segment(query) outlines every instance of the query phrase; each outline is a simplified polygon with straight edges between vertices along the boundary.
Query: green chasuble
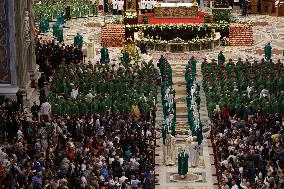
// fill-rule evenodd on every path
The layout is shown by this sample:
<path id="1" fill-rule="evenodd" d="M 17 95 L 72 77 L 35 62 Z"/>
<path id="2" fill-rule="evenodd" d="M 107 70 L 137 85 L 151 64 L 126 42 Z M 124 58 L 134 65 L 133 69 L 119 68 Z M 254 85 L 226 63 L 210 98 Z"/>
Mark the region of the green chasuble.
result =
<path id="1" fill-rule="evenodd" d="M 122 59 L 124 60 L 122 60 L 124 64 L 125 67 L 128 67 L 128 63 L 130 62 L 129 53 L 127 52 L 123 52 L 123 56 Z"/>
<path id="2" fill-rule="evenodd" d="M 103 63 L 108 63 L 110 61 L 109 56 L 108 49 L 104 47 L 101 49 L 101 57 L 100 61 Z"/>
<path id="3" fill-rule="evenodd" d="M 264 48 L 265 58 L 266 60 L 270 60 L 271 58 L 271 52 L 272 48 L 269 42 L 268 44 L 266 44 Z"/>
<path id="4" fill-rule="evenodd" d="M 179 153 L 178 156 L 178 174 L 181 175 L 186 175 L 188 172 L 188 159 L 189 157 L 187 153 L 183 151 Z"/>
<path id="5" fill-rule="evenodd" d="M 78 34 L 74 37 L 74 46 L 79 49 L 82 49 L 83 45 L 83 36 L 82 36 Z"/>
<path id="6" fill-rule="evenodd" d="M 60 43 L 64 41 L 63 32 L 63 28 L 61 27 L 59 27 L 57 33 L 58 31 L 58 34 L 57 39 Z"/>
<path id="7" fill-rule="evenodd" d="M 55 23 L 52 28 L 53 30 L 53 35 L 56 39 L 58 35 L 58 30 L 60 25 L 57 23 Z"/>
<path id="8" fill-rule="evenodd" d="M 195 59 L 191 59 L 192 70 L 195 75 L 196 72 L 196 67 L 197 61 Z"/>
<path id="9" fill-rule="evenodd" d="M 168 127 L 169 126 L 165 125 L 163 126 L 162 127 L 162 133 L 163 143 L 165 146 L 166 137 L 168 129 Z"/>
<path id="10" fill-rule="evenodd" d="M 96 1 L 92 6 L 93 11 L 91 12 L 93 12 L 93 16 L 97 16 L 98 14 L 98 5 L 97 7 Z"/>
<path id="11" fill-rule="evenodd" d="M 225 57 L 221 51 L 218 55 L 218 62 L 219 64 L 223 64 L 225 61 Z"/>
<path id="12" fill-rule="evenodd" d="M 40 32 L 42 33 L 46 33 L 48 29 L 46 26 L 46 23 L 44 19 L 43 18 L 40 22 Z"/>

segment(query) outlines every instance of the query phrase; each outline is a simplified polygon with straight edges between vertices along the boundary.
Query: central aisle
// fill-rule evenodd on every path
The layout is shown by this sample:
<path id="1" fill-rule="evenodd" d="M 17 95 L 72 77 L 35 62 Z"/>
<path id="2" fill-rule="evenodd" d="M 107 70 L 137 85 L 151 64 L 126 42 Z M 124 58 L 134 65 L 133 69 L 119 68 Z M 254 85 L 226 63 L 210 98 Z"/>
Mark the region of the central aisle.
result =
<path id="1" fill-rule="evenodd" d="M 204 125 L 204 139 L 202 145 L 201 144 L 200 161 L 199 166 L 195 168 L 189 168 L 189 172 L 190 176 L 185 180 L 175 179 L 172 175 L 177 173 L 177 159 L 176 161 L 176 165 L 172 166 L 167 166 L 163 165 L 163 147 L 161 134 L 160 130 L 163 118 L 162 113 L 162 105 L 160 100 L 157 106 L 157 140 L 156 142 L 159 147 L 156 148 L 156 169 L 157 178 L 160 185 L 156 185 L 156 189 L 207 189 L 218 188 L 213 186 L 217 181 L 216 177 L 212 177 L 212 167 L 214 170 L 214 166 L 211 167 L 211 162 L 210 155 L 213 151 L 208 146 L 207 137 L 207 133 L 208 129 Z M 175 97 L 177 105 L 176 138 L 176 150 L 177 152 L 182 149 L 182 147 L 186 145 L 185 138 L 189 137 L 188 136 L 187 114 L 186 99 L 186 86 L 184 74 L 185 74 L 185 67 L 187 63 L 187 60 L 168 60 L 172 67 L 173 78 L 173 87 L 176 91 L 176 97 Z M 200 96 L 201 94 L 201 107 L 200 111 L 203 124 L 207 125 L 208 119 L 207 114 L 206 103 L 204 93 L 201 86 Z M 197 81 L 200 86 L 202 81 L 201 77 L 200 68 L 200 62 L 197 66 Z"/>

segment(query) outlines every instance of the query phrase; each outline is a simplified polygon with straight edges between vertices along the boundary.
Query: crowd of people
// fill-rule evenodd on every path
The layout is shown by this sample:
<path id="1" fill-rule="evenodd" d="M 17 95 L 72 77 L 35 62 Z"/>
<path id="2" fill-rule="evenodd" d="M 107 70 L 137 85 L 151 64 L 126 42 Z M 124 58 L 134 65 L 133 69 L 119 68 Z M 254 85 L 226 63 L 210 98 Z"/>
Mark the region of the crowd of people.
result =
<path id="1" fill-rule="evenodd" d="M 271 60 L 267 61 L 263 59 L 259 62 L 255 61 L 252 63 L 247 60 L 245 61 L 239 58 L 237 62 L 234 63 L 231 59 L 225 64 L 219 64 L 214 60 L 209 64 L 206 59 L 201 66 L 203 77 L 203 87 L 206 94 L 207 104 L 209 117 L 211 117 L 214 110 L 217 104 L 221 109 L 225 108 L 231 116 L 232 115 L 236 114 L 242 119 L 256 113 L 264 114 L 271 113 L 278 113 L 282 115 L 284 114 L 284 79 L 283 64 L 279 61 L 275 63 Z"/>
<path id="2" fill-rule="evenodd" d="M 40 38 L 38 39 L 37 39 L 35 48 L 36 54 L 36 64 L 39 65 L 39 71 L 42 72 L 47 82 L 48 81 L 49 81 L 50 76 L 52 76 L 54 70 L 58 68 L 60 66 L 58 65 L 67 64 L 65 65 L 71 64 L 75 64 L 82 63 L 83 61 L 83 52 L 79 49 L 71 45 L 58 44 L 56 41 L 45 41 Z M 43 82 L 39 82 L 39 84 L 41 83 Z"/>
<path id="3" fill-rule="evenodd" d="M 171 66 L 167 60 L 162 55 L 160 59 L 159 58 L 158 66 L 160 70 L 161 76 L 161 98 L 163 109 L 163 114 L 164 122 L 162 126 L 162 130 L 163 144 L 165 144 L 166 138 L 168 133 L 172 136 L 176 136 L 176 126 L 175 128 L 176 122 L 176 109 L 175 92 L 174 88 L 171 86 L 173 85 L 172 78 L 172 71 Z"/>
<path id="4" fill-rule="evenodd" d="M 202 123 L 200 117 L 200 104 L 201 100 L 200 93 L 200 87 L 196 81 L 196 67 L 197 61 L 193 58 L 195 57 L 191 57 L 191 58 L 186 66 L 185 76 L 187 92 L 186 102 L 187 104 L 188 120 L 189 130 L 191 131 L 191 135 L 195 137 L 198 142 L 199 146 L 201 144 L 203 139 L 202 130 Z"/>
<path id="5" fill-rule="evenodd" d="M 150 111 L 154 111 L 157 100 L 157 84 L 158 73 L 153 63 L 151 61 L 147 63 L 142 61 L 141 65 L 129 63 L 127 68 L 122 65 L 98 64 L 90 64 L 64 65 L 55 73 L 50 86 L 50 90 L 48 100 L 51 105 L 53 114 L 60 115 L 91 115 L 97 113 L 101 115 L 112 114 L 119 115 L 135 115 L 138 117 L 142 115 L 146 116 Z"/>
<path id="6" fill-rule="evenodd" d="M 156 181 L 154 175 L 155 123 L 155 107 L 157 92 L 158 73 L 152 62 L 139 64 L 131 62 L 126 66 L 111 64 L 82 64 L 82 59 L 76 56 L 73 47 L 58 46 L 53 42 L 44 43 L 37 41 L 37 62 L 50 84 L 50 90 L 46 92 L 45 82 L 39 82 L 40 94 L 40 106 L 34 104 L 31 111 L 33 119 L 28 118 L 18 106 L 14 109 L 11 102 L 7 101 L 1 109 L 1 133 L 6 136 L 9 144 L 0 150 L 0 175 L 2 188 L 63 188 L 126 189 L 130 188 L 137 189 L 141 188 L 152 189 Z M 51 104 L 52 113 L 45 119 L 39 119 L 38 112 L 42 113 L 45 103 Z M 70 102 L 74 103 L 69 106 Z"/>
<path id="7" fill-rule="evenodd" d="M 244 63 L 240 58 L 234 63 L 230 58 L 228 62 L 220 61 L 217 64 L 214 59 L 210 64 L 205 59 L 201 66 L 203 77 L 203 87 L 206 94 L 206 98 L 209 116 L 212 124 L 211 138 L 214 149 L 215 158 L 215 164 L 217 169 L 220 188 L 225 189 L 253 189 L 257 188 L 264 189 L 284 188 L 284 157 L 283 144 L 284 140 L 283 103 L 284 105 L 283 96 L 284 92 L 283 79 L 283 65 L 279 60 L 276 64 L 271 59 L 267 61 L 263 59 L 259 62 L 255 61 L 252 63 L 247 60 Z"/>
<path id="8" fill-rule="evenodd" d="M 48 21 L 51 21 L 55 19 L 57 14 L 64 12 L 65 17 L 68 20 L 72 18 L 76 18 L 92 16 L 97 16 L 98 12 L 98 6 L 95 1 L 89 0 L 76 0 L 72 1 L 66 0 L 58 0 L 54 1 L 46 0 L 37 0 L 34 2 L 35 20 L 39 21 L 40 20 L 44 17 L 46 17 Z"/>
<path id="9" fill-rule="evenodd" d="M 116 117 L 109 115 L 102 116 L 98 115 L 67 118 L 58 116 L 53 116 L 49 122 L 28 121 L 27 117 L 21 114 L 10 114 L 4 106 L 1 110 L 1 128 L 3 133 L 7 134 L 8 138 L 12 137 L 14 144 L 1 149 L 0 153 L 1 171 L 1 188 L 85 188 L 103 188 L 126 189 L 129 185 L 133 188 L 146 188 L 151 189 L 155 181 L 153 172 L 154 164 L 155 133 L 154 129 L 155 119 L 152 115 L 146 118 L 141 117 L 121 116 Z"/>
<path id="10" fill-rule="evenodd" d="M 219 111 L 212 114 L 212 140 L 216 145 L 216 162 L 219 173 L 219 181 L 221 189 L 241 189 L 279 189 L 284 187 L 284 153 L 283 149 L 284 139 L 284 122 L 279 114 L 256 114 L 245 121 L 238 116 L 230 117 Z"/>

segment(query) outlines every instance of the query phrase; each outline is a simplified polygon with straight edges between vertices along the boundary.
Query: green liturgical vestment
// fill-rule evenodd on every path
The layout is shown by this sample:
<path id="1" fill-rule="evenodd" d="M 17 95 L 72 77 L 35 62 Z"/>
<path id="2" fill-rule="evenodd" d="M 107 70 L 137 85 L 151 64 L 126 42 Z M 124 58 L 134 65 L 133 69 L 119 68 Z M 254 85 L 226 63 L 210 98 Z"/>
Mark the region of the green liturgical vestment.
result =
<path id="1" fill-rule="evenodd" d="M 178 174 L 181 175 L 186 175 L 188 172 L 188 159 L 189 157 L 187 153 L 183 151 L 179 153 L 178 156 Z"/>

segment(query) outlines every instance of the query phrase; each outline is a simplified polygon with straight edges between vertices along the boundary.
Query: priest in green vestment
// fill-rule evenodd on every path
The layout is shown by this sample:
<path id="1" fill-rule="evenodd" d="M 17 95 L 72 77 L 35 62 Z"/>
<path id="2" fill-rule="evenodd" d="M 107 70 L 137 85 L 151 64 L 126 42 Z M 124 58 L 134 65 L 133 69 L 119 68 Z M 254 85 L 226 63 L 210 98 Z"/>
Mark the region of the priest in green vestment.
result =
<path id="1" fill-rule="evenodd" d="M 82 49 L 83 45 L 83 36 L 78 33 L 77 34 L 74 38 L 74 46 L 79 49 Z"/>
<path id="2" fill-rule="evenodd" d="M 57 38 L 58 34 L 58 32 L 60 25 L 57 23 L 55 23 L 52 28 L 53 28 L 53 37 Z"/>
<path id="3" fill-rule="evenodd" d="M 222 51 L 220 51 L 220 53 L 218 55 L 218 64 L 224 64 L 225 62 L 225 57 Z"/>
<path id="4" fill-rule="evenodd" d="M 123 56 L 122 55 L 122 60 L 124 64 L 125 67 L 128 67 L 128 64 L 130 61 L 129 53 L 126 51 L 122 52 Z"/>
<path id="5" fill-rule="evenodd" d="M 100 58 L 101 63 L 108 63 L 110 60 L 108 50 L 106 47 L 103 47 L 101 50 L 101 60 Z"/>
<path id="6" fill-rule="evenodd" d="M 63 30 L 62 26 L 59 26 L 58 30 L 57 33 L 58 31 L 57 35 L 57 39 L 61 44 L 64 40 L 63 34 Z"/>
<path id="7" fill-rule="evenodd" d="M 185 178 L 184 177 L 188 172 L 188 161 L 189 157 L 187 153 L 186 153 L 184 149 L 178 154 L 178 174 L 179 174 L 181 178 Z"/>
<path id="8" fill-rule="evenodd" d="M 271 43 L 267 43 L 264 48 L 265 58 L 266 60 L 270 60 L 271 58 L 271 52 L 272 48 L 270 44 Z"/>
<path id="9" fill-rule="evenodd" d="M 196 66 L 197 62 L 194 57 L 195 56 L 192 56 L 190 62 L 192 66 L 192 71 L 195 76 L 196 73 Z"/>
<path id="10" fill-rule="evenodd" d="M 93 16 L 97 17 L 98 15 L 98 6 L 96 0 L 92 5 L 92 10 Z"/>
<path id="11" fill-rule="evenodd" d="M 46 33 L 48 29 L 47 30 L 46 24 L 44 19 L 43 18 L 40 22 L 40 23 L 39 27 L 40 25 L 39 29 L 40 27 L 40 32 L 42 33 Z"/>
<path id="12" fill-rule="evenodd" d="M 162 132 L 163 144 L 165 145 L 166 138 L 168 131 L 168 126 L 167 125 L 163 125 L 162 128 Z"/>

